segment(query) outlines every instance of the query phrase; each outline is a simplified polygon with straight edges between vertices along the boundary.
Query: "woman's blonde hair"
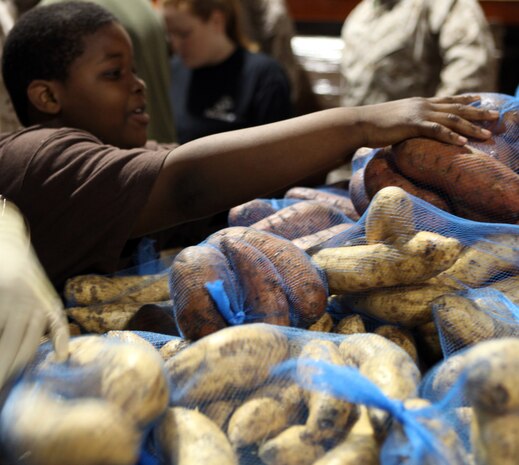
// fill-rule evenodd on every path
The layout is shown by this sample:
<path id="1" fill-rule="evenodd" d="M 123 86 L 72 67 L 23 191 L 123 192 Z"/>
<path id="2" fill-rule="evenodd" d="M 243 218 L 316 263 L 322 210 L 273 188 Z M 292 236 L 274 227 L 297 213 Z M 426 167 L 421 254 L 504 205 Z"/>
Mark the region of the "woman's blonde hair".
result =
<path id="1" fill-rule="evenodd" d="M 224 14 L 226 21 L 226 35 L 235 44 L 256 52 L 259 47 L 247 37 L 244 31 L 243 18 L 243 12 L 239 0 L 162 0 L 162 6 L 171 5 L 177 8 L 186 5 L 189 9 L 190 13 L 198 17 L 203 21 L 207 21 L 215 10 L 219 10 Z"/>

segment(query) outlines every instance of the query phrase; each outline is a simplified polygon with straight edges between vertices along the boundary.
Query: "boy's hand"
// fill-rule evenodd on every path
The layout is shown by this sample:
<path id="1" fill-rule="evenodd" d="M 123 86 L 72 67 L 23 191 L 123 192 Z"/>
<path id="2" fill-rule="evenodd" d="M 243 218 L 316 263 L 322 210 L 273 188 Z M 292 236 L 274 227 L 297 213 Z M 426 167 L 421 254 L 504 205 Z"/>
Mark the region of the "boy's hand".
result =
<path id="1" fill-rule="evenodd" d="M 23 369 L 32 359 L 46 330 L 50 330 L 50 336 L 58 359 L 65 359 L 68 355 L 69 330 L 61 301 L 45 273 L 31 246 L 22 215 L 13 205 L 0 198 L 0 367 L 0 389 L 10 377 Z"/>
<path id="2" fill-rule="evenodd" d="M 488 139 L 492 133 L 472 122 L 477 121 L 496 120 L 499 116 L 499 112 L 475 107 L 469 104 L 480 100 L 480 97 L 471 95 L 460 95 L 451 97 L 437 98 L 423 98 L 417 97 L 358 108 L 369 147 L 380 147 L 393 144 L 408 138 L 419 137 L 429 137 L 440 141 L 457 145 L 464 145 L 467 141 L 467 137 L 479 139 Z"/>

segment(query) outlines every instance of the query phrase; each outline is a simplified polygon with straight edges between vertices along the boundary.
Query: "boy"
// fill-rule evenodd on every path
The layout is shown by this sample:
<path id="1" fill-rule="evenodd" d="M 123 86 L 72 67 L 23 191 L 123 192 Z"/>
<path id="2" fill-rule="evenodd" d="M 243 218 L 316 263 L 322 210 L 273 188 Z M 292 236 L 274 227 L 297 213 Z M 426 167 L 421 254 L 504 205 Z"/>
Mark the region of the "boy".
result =
<path id="1" fill-rule="evenodd" d="M 498 118 L 497 113 L 469 106 L 478 98 L 463 96 L 441 99 L 411 99 L 358 108 L 335 108 L 272 124 L 205 137 L 174 148 L 147 144 L 145 132 L 150 119 L 146 111 L 145 84 L 135 75 L 131 42 L 125 30 L 109 12 L 91 2 L 69 2 L 35 8 L 21 17 L 7 38 L 2 65 L 3 76 L 18 116 L 25 129 L 2 137 L 0 141 L 0 192 L 17 205 L 29 220 L 34 248 L 52 281 L 59 288 L 69 276 L 90 272 L 109 273 L 124 265 L 125 244 L 130 240 L 214 214 L 256 197 L 265 196 L 311 175 L 344 163 L 361 146 L 385 146 L 410 137 L 425 136 L 460 145 L 467 141 L 462 135 L 485 139 L 491 134 L 469 121 Z"/>

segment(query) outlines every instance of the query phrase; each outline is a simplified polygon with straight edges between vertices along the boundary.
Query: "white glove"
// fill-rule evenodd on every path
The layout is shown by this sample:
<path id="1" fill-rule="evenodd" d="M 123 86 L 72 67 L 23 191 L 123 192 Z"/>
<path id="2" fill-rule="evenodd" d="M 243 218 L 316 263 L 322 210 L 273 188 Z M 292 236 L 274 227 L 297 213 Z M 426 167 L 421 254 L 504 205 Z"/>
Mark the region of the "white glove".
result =
<path id="1" fill-rule="evenodd" d="M 65 360 L 68 354 L 69 330 L 62 302 L 47 276 L 32 247 L 23 216 L 15 206 L 0 196 L 0 389 L 7 380 L 25 367 L 32 359 L 40 343 L 42 337 L 48 330 L 58 360 Z"/>

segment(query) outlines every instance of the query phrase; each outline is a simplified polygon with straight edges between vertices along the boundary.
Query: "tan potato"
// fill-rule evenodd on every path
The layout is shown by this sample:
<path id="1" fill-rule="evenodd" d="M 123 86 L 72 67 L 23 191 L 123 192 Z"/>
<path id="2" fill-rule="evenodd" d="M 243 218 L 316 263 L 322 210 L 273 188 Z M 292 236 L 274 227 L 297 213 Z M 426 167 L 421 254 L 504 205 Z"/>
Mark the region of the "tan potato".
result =
<path id="1" fill-rule="evenodd" d="M 93 275 L 82 275 L 71 278 L 66 281 L 64 288 L 64 297 L 69 306 L 88 306 L 96 304 L 113 302 L 124 303 L 142 303 L 166 301 L 170 299 L 167 274 L 146 275 L 138 276 L 116 276 L 110 277 L 92 274 Z"/>
<path id="2" fill-rule="evenodd" d="M 375 329 L 374 333 L 382 336 L 393 342 L 407 352 L 415 363 L 418 364 L 418 354 L 414 337 L 410 331 L 400 327 L 393 325 L 381 325 Z"/>
<path id="3" fill-rule="evenodd" d="M 414 327 L 431 321 L 433 317 L 432 312 L 431 303 L 434 299 L 447 293 L 453 292 L 453 288 L 447 285 L 436 285 L 424 283 L 420 284 L 373 289 L 366 292 L 349 295 L 345 295 L 344 299 L 348 301 L 348 304 L 358 312 L 382 321 L 397 324 L 406 327 Z"/>
<path id="4" fill-rule="evenodd" d="M 272 368 L 288 356 L 288 341 L 286 336 L 277 326 L 260 323 L 243 325 L 228 327 L 207 336 L 194 343 L 166 361 L 165 365 L 171 381 L 176 388 L 174 394 L 177 402 L 197 405 L 202 401 L 211 401 L 228 397 L 245 390 L 253 388 L 263 383 L 269 376 Z"/>
<path id="5" fill-rule="evenodd" d="M 491 340 L 479 343 L 466 352 L 465 366 L 467 377 L 465 388 L 466 394 L 477 413 L 484 411 L 493 415 L 502 414 L 513 411 L 519 411 L 519 364 L 517 356 L 519 349 L 519 338 L 512 337 Z"/>
<path id="6" fill-rule="evenodd" d="M 219 400 L 202 405 L 204 406 L 201 408 L 202 414 L 203 413 L 215 423 L 222 431 L 226 430 L 229 419 L 234 412 L 241 404 L 241 400 L 239 398 L 235 398 L 230 400 Z"/>
<path id="7" fill-rule="evenodd" d="M 435 315 L 436 324 L 443 337 L 449 340 L 450 346 L 456 350 L 472 345 L 478 342 L 492 338 L 496 335 L 496 330 L 494 322 L 491 316 L 481 311 L 473 300 L 465 296 L 453 294 L 447 294 L 433 300 L 431 304 Z"/>
<path id="8" fill-rule="evenodd" d="M 0 414 L 0 433 L 5 450 L 14 463 L 28 465 L 134 465 L 138 460 L 142 436 L 134 424 L 119 407 L 103 399 L 85 398 L 68 400 L 49 391 L 41 384 L 19 384 L 11 393 Z"/>
<path id="9" fill-rule="evenodd" d="M 71 340 L 69 347 L 70 353 L 68 363 L 74 367 L 84 367 L 90 378 L 100 377 L 99 393 L 104 399 L 119 407 L 139 426 L 146 426 L 164 412 L 168 404 L 169 398 L 169 387 L 162 358 L 158 352 L 140 344 L 125 342 L 100 336 L 91 335 L 78 337 Z M 53 353 L 39 369 L 44 370 L 52 360 Z"/>
<path id="10" fill-rule="evenodd" d="M 182 338 L 174 338 L 169 341 L 160 348 L 159 352 L 163 359 L 165 361 L 172 357 L 182 350 L 190 345 L 190 341 Z"/>
<path id="11" fill-rule="evenodd" d="M 153 344 L 137 334 L 131 331 L 110 330 L 104 335 L 109 339 L 115 339 L 124 342 L 135 344 L 139 344 L 146 348 L 150 350 L 156 351 L 157 350 L 153 345 Z"/>
<path id="12" fill-rule="evenodd" d="M 475 418 L 471 432 L 471 442 L 474 453 L 475 460 L 478 465 L 516 465 L 519 455 L 519 412 L 513 410 L 512 412 L 495 415 L 484 412 L 477 412 Z"/>
<path id="13" fill-rule="evenodd" d="M 273 398 L 268 397 L 250 399 L 236 409 L 230 418 L 227 430 L 228 437 L 232 445 L 237 448 L 264 442 L 286 429 L 290 423 L 289 412 L 285 410 L 280 402 Z"/>
<path id="14" fill-rule="evenodd" d="M 408 241 L 416 233 L 414 222 L 413 211 L 414 207 L 413 202 L 409 194 L 399 187 L 393 186 L 382 188 L 374 197 L 371 202 L 367 213 L 365 226 L 367 244 L 373 244 L 384 242 L 394 244 Z"/>
<path id="15" fill-rule="evenodd" d="M 332 318 L 330 314 L 328 313 L 324 313 L 321 317 L 320 319 L 310 326 L 308 328 L 309 331 L 325 332 L 329 332 L 332 330 L 334 323 Z"/>
<path id="16" fill-rule="evenodd" d="M 469 463 L 469 457 L 461 439 L 457 432 L 450 424 L 443 421 L 441 417 L 418 415 L 418 421 L 425 426 L 437 442 L 437 448 L 433 449 L 429 446 L 425 448 L 424 454 L 421 458 L 420 463 L 427 465 L 433 465 L 439 463 L 445 463 L 451 465 L 465 465 Z M 410 461 L 409 448 L 404 446 L 409 442 L 408 436 L 400 423 L 395 421 L 391 426 L 385 444 L 386 447 L 390 448 L 395 445 L 400 445 L 397 455 L 392 457 L 395 463 L 405 463 Z M 428 407 L 430 403 L 424 399 L 417 398 L 405 401 L 404 405 L 407 410 L 417 410 Z M 392 449 L 390 455 L 394 454 Z"/>
<path id="17" fill-rule="evenodd" d="M 197 464 L 226 465 L 238 465 L 238 460 L 231 445 L 222 430 L 211 420 L 201 412 L 180 407 L 170 407 L 155 429 L 153 434 L 158 448 L 162 456 L 168 465 L 190 465 Z"/>
<path id="18" fill-rule="evenodd" d="M 141 303 L 118 303 L 100 304 L 96 304 L 91 306 L 75 307 L 70 307 L 65 309 L 67 315 L 81 326 L 85 330 L 90 333 L 95 333 L 102 334 L 112 330 L 124 330 L 131 319 L 145 304 Z"/>
<path id="19" fill-rule="evenodd" d="M 431 366 L 443 359 L 443 351 L 436 325 L 434 321 L 429 321 L 429 322 L 416 326 L 415 330 L 418 349 L 423 361 L 430 366 Z"/>
<path id="20" fill-rule="evenodd" d="M 377 334 L 369 333 L 348 336 L 340 343 L 339 350 L 347 364 L 357 366 L 360 372 L 380 388 L 385 395 L 393 399 L 405 400 L 417 396 L 418 387 L 421 377 L 419 369 L 407 352 L 393 342 Z M 389 414 L 382 410 L 371 408 L 368 413 L 377 438 L 381 438 L 385 435 L 389 422 Z"/>
<path id="21" fill-rule="evenodd" d="M 379 448 L 375 439 L 369 436 L 350 434 L 345 440 L 336 446 L 315 462 L 314 465 L 379 465 Z"/>
<path id="22" fill-rule="evenodd" d="M 321 392 L 317 390 L 309 390 L 305 395 L 308 408 L 308 417 L 306 421 L 306 430 L 304 434 L 309 436 L 311 440 L 316 442 L 327 441 L 337 441 L 345 436 L 358 418 L 358 410 L 355 404 L 349 403 L 326 392 Z M 304 362 L 305 360 L 322 361 L 341 366 L 345 364 L 337 345 L 327 340 L 311 340 L 303 346 L 299 359 Z M 300 363 L 297 367 L 298 374 L 303 381 L 304 386 L 309 385 L 314 369 Z"/>
<path id="23" fill-rule="evenodd" d="M 519 234 L 497 234 L 488 236 L 481 240 L 464 249 L 454 264 L 437 277 L 437 279 L 451 285 L 461 287 L 460 282 L 467 286 L 474 288 L 480 287 L 493 278 L 503 272 L 512 272 L 519 273 Z"/>
<path id="24" fill-rule="evenodd" d="M 332 331 L 335 333 L 347 335 L 350 334 L 365 333 L 366 329 L 363 321 L 361 316 L 357 314 L 353 314 L 342 318 L 335 326 Z"/>
<path id="25" fill-rule="evenodd" d="M 319 458 L 324 455 L 325 449 L 317 443 L 311 441 L 305 433 L 306 429 L 304 425 L 295 425 L 285 430 L 275 437 L 267 441 L 259 447 L 258 454 L 263 463 L 267 465 L 311 465 Z"/>
<path id="26" fill-rule="evenodd" d="M 425 231 L 420 231 L 407 242 L 396 247 L 381 243 L 375 244 L 328 248 L 323 249 L 312 255 L 312 259 L 326 274 L 330 291 L 333 294 L 362 292 L 376 288 L 416 284 L 428 280 L 451 266 L 456 260 L 462 248 L 460 242 L 453 238 L 449 238 Z"/>

